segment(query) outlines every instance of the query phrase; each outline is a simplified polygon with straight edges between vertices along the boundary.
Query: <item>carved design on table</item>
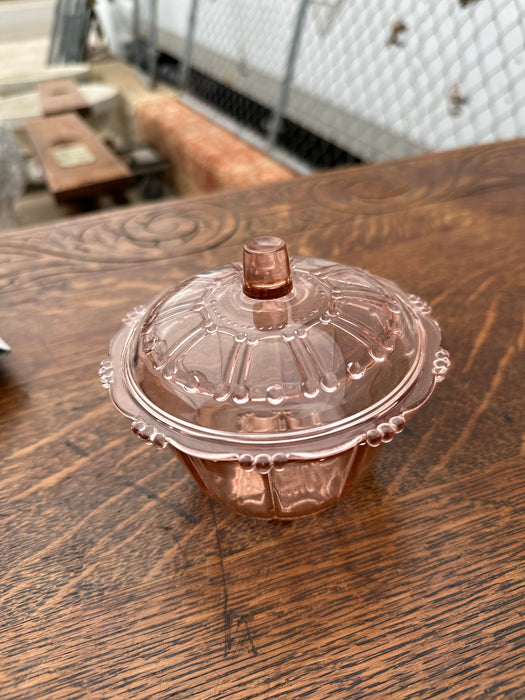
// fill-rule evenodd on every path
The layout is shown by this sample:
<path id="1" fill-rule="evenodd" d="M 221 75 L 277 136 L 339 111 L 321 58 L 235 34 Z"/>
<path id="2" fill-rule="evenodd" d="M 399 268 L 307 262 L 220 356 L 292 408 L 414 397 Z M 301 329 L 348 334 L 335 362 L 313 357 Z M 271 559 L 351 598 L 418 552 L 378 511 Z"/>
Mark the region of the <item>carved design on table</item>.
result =
<path id="1" fill-rule="evenodd" d="M 366 176 L 362 177 L 363 169 L 360 165 L 346 170 L 347 176 L 341 179 L 339 169 L 325 175 L 312 189 L 312 195 L 317 203 L 327 208 L 346 211 L 351 209 L 361 214 L 393 213 L 418 203 L 428 204 L 439 201 L 455 199 L 497 187 L 506 188 L 522 184 L 525 176 L 525 164 L 516 155 L 516 145 L 511 141 L 491 145 L 481 151 L 475 150 L 458 152 L 458 158 L 454 158 L 455 153 L 433 154 L 434 167 L 430 169 L 426 156 L 380 164 L 366 170 Z"/>
<path id="2" fill-rule="evenodd" d="M 506 191 L 511 186 L 523 183 L 525 176 L 524 160 L 516 157 L 516 146 L 511 143 L 500 143 L 464 152 L 432 155 L 432 168 L 426 156 L 405 161 L 369 166 L 356 166 L 287 182 L 246 190 L 226 192 L 200 199 L 173 200 L 71 219 L 24 230 L 6 232 L 0 238 L 0 261 L 9 272 L 0 275 L 0 291 L 12 291 L 53 284 L 68 276 L 96 272 L 110 267 L 179 258 L 203 252 L 230 241 L 242 242 L 252 236 L 269 234 L 296 239 L 295 253 L 304 254 L 311 238 L 330 237 L 332 244 L 325 257 L 336 256 L 342 236 L 351 237 L 353 248 L 375 246 L 387 238 L 393 241 L 414 239 L 435 230 L 448 230 L 473 223 L 474 211 L 453 205 L 463 197 L 491 189 Z M 444 201 L 441 207 L 426 206 L 437 201 Z"/>
<path id="3" fill-rule="evenodd" d="M 0 258 L 5 261 L 9 274 L 0 275 L 0 291 L 12 290 L 47 282 L 56 282 L 58 277 L 73 273 L 96 271 L 108 266 L 149 262 L 198 253 L 225 243 L 237 230 L 237 220 L 234 213 L 212 203 L 201 208 L 192 201 L 178 202 L 174 200 L 160 204 L 128 208 L 121 211 L 99 214 L 51 224 L 37 228 L 8 232 L 0 240 Z"/>

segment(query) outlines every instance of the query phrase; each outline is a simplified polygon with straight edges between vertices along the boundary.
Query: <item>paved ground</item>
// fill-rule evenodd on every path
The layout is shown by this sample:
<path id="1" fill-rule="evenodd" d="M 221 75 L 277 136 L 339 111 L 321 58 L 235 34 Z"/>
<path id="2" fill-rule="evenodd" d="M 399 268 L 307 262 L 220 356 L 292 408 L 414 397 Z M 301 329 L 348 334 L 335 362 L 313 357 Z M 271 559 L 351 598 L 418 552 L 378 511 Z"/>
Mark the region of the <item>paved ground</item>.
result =
<path id="1" fill-rule="evenodd" d="M 0 42 L 10 42 L 20 40 L 35 39 L 49 36 L 53 18 L 53 13 L 55 4 L 54 0 L 0 0 Z"/>

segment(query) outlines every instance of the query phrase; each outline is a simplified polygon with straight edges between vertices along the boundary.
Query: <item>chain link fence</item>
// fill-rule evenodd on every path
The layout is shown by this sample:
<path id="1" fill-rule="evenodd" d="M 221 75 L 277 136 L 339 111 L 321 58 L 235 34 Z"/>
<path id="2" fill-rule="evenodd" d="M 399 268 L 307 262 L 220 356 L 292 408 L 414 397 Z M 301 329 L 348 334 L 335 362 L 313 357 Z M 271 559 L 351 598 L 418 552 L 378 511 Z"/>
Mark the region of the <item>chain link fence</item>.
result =
<path id="1" fill-rule="evenodd" d="M 316 168 L 364 160 L 372 161 L 517 137 L 525 134 L 525 0 L 387 0 L 381 3 L 357 3 L 350 0 L 186 0 L 177 3 L 157 0 L 159 76 L 177 85 L 230 119 L 229 123 L 253 134 L 260 145 L 273 151 L 278 147 Z M 151 1 L 142 0 L 139 12 L 144 19 L 150 17 Z"/>

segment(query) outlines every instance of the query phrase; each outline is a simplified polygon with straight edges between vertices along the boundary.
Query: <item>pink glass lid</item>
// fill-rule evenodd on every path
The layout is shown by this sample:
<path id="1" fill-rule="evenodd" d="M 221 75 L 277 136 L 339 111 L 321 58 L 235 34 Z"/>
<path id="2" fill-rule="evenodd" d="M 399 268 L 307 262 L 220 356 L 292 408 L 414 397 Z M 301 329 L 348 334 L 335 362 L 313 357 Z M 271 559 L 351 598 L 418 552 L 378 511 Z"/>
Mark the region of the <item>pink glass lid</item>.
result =
<path id="1" fill-rule="evenodd" d="M 244 273 L 240 262 L 194 276 L 164 293 L 148 305 L 134 309 L 113 341 L 105 370 L 114 403 L 154 442 L 172 445 L 196 455 L 224 459 L 270 451 L 289 458 L 313 458 L 338 452 L 364 440 L 372 444 L 389 441 L 404 425 L 405 415 L 423 403 L 449 368 L 448 353 L 440 347 L 441 333 L 425 302 L 402 291 L 397 285 L 360 269 L 312 258 L 292 258 L 289 264 L 284 242 L 270 236 L 252 241 L 245 246 Z"/>

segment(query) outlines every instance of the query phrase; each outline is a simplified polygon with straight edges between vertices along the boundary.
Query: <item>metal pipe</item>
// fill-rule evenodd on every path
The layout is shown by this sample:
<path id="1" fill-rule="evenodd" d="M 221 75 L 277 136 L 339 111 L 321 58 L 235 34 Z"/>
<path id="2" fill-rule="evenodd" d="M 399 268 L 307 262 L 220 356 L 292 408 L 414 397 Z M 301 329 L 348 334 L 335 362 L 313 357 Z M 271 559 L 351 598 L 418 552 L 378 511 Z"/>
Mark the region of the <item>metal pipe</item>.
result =
<path id="1" fill-rule="evenodd" d="M 184 46 L 184 50 L 181 69 L 179 79 L 179 87 L 186 87 L 188 82 L 191 65 L 191 57 L 196 27 L 198 4 L 199 0 L 192 0 L 188 25 L 188 29 Z"/>
<path id="2" fill-rule="evenodd" d="M 273 113 L 269 128 L 268 143 L 269 148 L 275 146 L 285 110 L 288 102 L 290 86 L 292 81 L 304 25 L 307 10 L 310 0 L 300 0 L 293 32 L 288 53 L 287 63 L 285 73 L 279 87 L 279 92 L 276 104 Z"/>
<path id="3" fill-rule="evenodd" d="M 150 0 L 150 18 L 148 56 L 149 60 L 150 88 L 154 88 L 156 84 L 157 53 L 158 39 L 158 20 L 157 22 L 158 15 L 157 11 L 158 5 L 157 0 Z"/>
<path id="4" fill-rule="evenodd" d="M 51 65 L 54 60 L 54 49 L 56 41 L 57 29 L 57 25 L 59 13 L 59 8 L 60 0 L 56 0 L 54 7 L 53 21 L 50 42 L 48 50 L 47 65 Z"/>
<path id="5" fill-rule="evenodd" d="M 139 38 L 140 28 L 140 17 L 139 0 L 134 0 L 133 9 L 133 60 L 136 67 L 140 66 Z"/>

